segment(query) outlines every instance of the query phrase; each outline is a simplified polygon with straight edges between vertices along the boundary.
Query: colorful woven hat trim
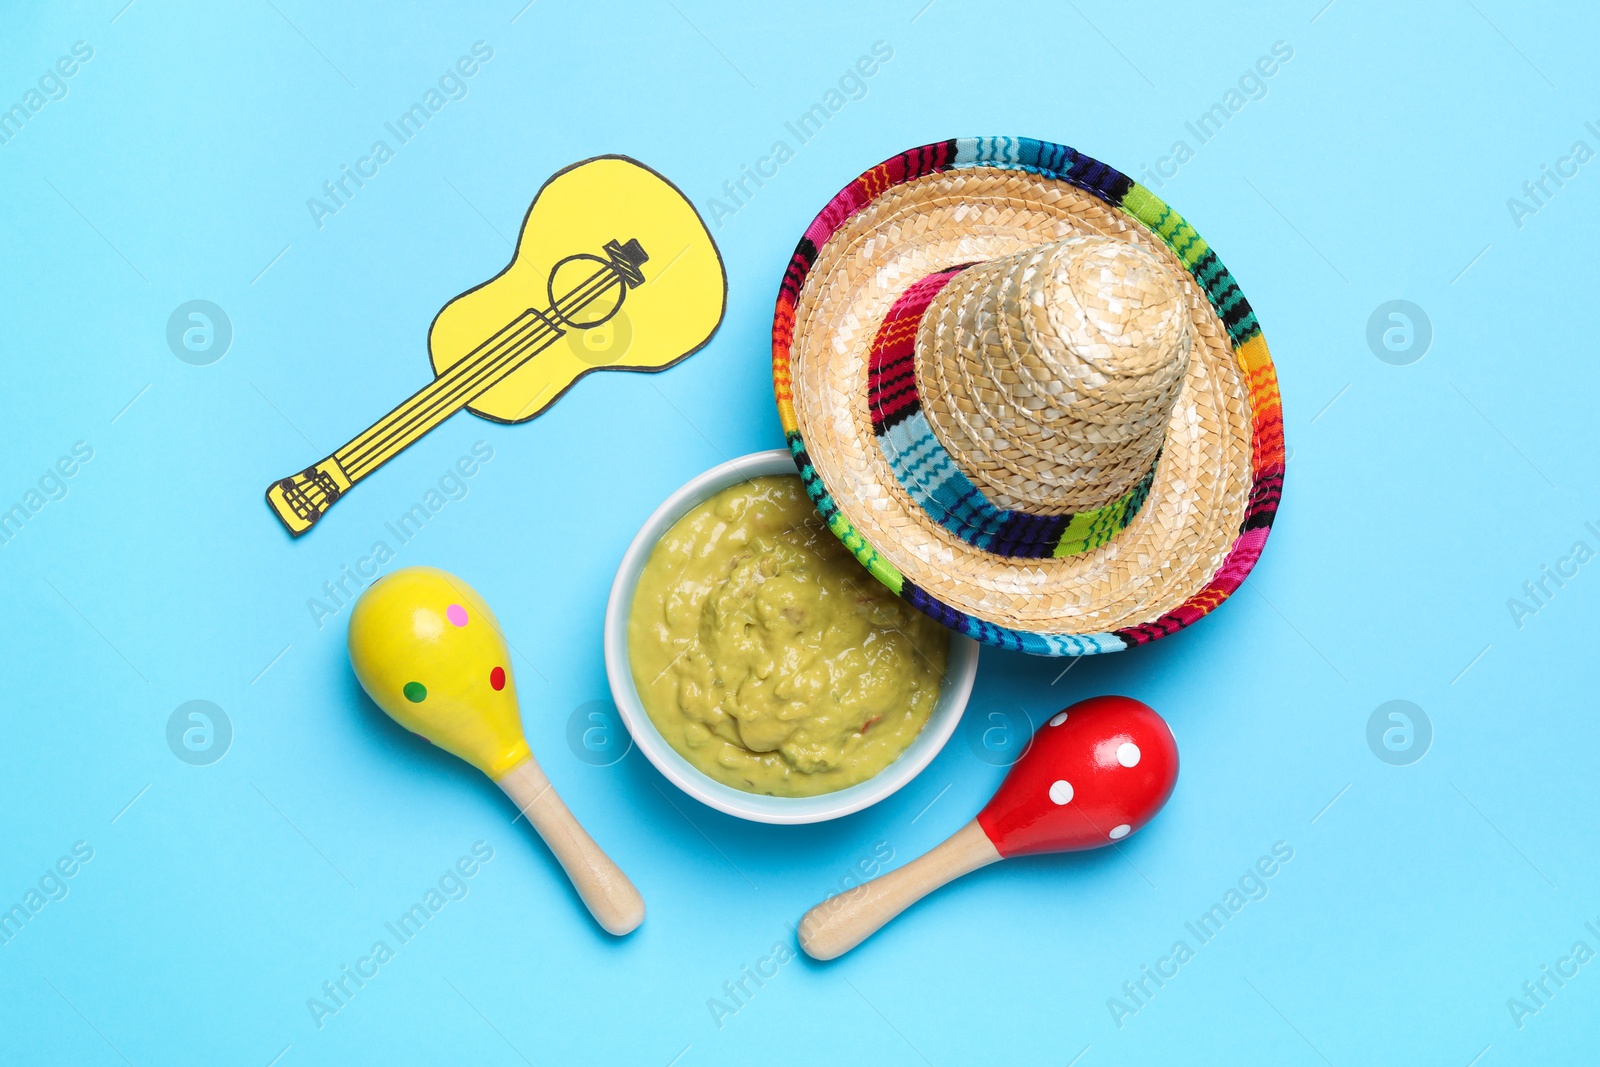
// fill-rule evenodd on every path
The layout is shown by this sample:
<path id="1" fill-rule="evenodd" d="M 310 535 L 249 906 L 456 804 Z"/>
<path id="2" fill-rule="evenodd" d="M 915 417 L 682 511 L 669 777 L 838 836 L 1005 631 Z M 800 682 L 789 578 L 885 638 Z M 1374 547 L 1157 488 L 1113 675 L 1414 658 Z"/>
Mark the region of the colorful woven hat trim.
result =
<path id="1" fill-rule="evenodd" d="M 807 228 L 787 266 L 775 309 L 773 332 L 773 380 L 781 425 L 805 487 L 832 531 L 870 572 L 895 593 L 946 626 L 984 643 L 1037 655 L 1074 656 L 1115 651 L 1150 642 L 1193 624 L 1234 593 L 1261 556 L 1281 497 L 1285 460 L 1281 402 L 1275 370 L 1255 315 L 1225 266 L 1187 222 L 1154 194 L 1122 173 L 1067 146 L 1026 138 L 985 138 L 948 139 L 901 153 L 868 170 L 838 193 Z M 1175 609 L 1148 623 L 1094 634 L 1041 634 L 998 626 L 948 606 L 909 581 L 861 535 L 839 509 L 807 453 L 793 406 L 791 356 L 797 301 L 819 250 L 832 234 L 888 188 L 924 176 L 960 168 L 985 166 L 1020 170 L 1075 185 L 1128 214 L 1164 242 L 1195 279 L 1227 331 L 1249 391 L 1252 423 L 1252 487 L 1239 537 L 1207 585 Z"/>
<path id="2" fill-rule="evenodd" d="M 1155 464 L 1125 495 L 1098 509 L 1046 517 L 994 505 L 962 470 L 935 434 L 921 407 L 915 371 L 915 340 L 923 314 L 939 291 L 969 264 L 948 268 L 913 283 L 893 304 L 876 334 L 869 353 L 868 402 L 878 445 L 900 485 L 935 521 L 973 547 L 999 555 L 1017 558 L 1057 558 L 1078 554 L 1103 545 L 1128 525 L 1143 505 L 1155 476 Z"/>

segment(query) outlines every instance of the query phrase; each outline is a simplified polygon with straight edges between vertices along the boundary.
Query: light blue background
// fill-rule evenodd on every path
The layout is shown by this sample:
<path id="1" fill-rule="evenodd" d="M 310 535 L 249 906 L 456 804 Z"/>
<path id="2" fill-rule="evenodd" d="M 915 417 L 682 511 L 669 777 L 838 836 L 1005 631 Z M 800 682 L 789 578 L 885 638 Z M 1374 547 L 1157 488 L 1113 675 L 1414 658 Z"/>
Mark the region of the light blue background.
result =
<path id="1" fill-rule="evenodd" d="M 1587 564 L 1519 627 L 1506 603 L 1600 524 L 1594 438 L 1597 161 L 1516 226 L 1505 202 L 1600 124 L 1593 7 L 1483 1 L 1100 5 L 916 0 L 766 6 L 651 0 L 607 10 L 566 0 L 351 6 L 260 0 L 228 5 L 105 2 L 8 6 L 0 39 L 0 104 L 10 106 L 79 39 L 95 56 L 0 152 L 1 506 L 10 507 L 78 440 L 95 455 L 0 553 L 5 727 L 0 752 L 0 907 L 18 900 L 78 840 L 95 856 L 0 954 L 0 1062 L 33 1064 L 634 1063 L 1548 1063 L 1590 1059 L 1600 1010 L 1600 962 L 1587 965 L 1519 1028 L 1506 1002 L 1600 923 L 1594 656 L 1600 563 Z M 805 829 L 744 824 L 688 800 L 633 752 L 611 767 L 581 762 L 565 740 L 573 709 L 608 697 L 599 643 L 604 597 L 625 544 L 660 498 L 720 459 L 782 443 L 767 377 L 770 315 L 782 269 L 804 225 L 842 184 L 891 152 L 944 137 L 1003 132 L 1063 141 L 1136 175 L 1279 40 L 1294 56 L 1160 191 L 1219 250 L 1256 308 L 1277 361 L 1292 457 L 1282 510 L 1264 558 L 1243 590 L 1200 626 L 1150 647 L 1074 666 L 985 651 L 969 715 L 1047 714 L 1092 693 L 1126 692 L 1167 715 L 1183 748 L 1183 776 L 1164 815 L 1118 851 L 1007 862 L 940 892 L 838 964 L 792 960 L 719 1028 L 706 1002 L 792 934 L 788 925 L 877 851 L 902 864 L 969 820 L 1003 776 L 960 733 L 911 787 L 866 813 Z M 626 152 L 670 175 L 703 209 L 880 39 L 894 59 L 716 233 L 731 277 L 728 316 L 710 347 L 665 374 L 591 376 L 536 422 L 507 428 L 458 415 L 361 486 L 306 538 L 292 543 L 262 503 L 264 485 L 330 451 L 426 380 L 425 329 L 443 301 L 497 272 L 532 194 L 551 171 L 595 153 Z M 306 605 L 479 439 L 495 456 L 393 561 L 455 570 L 493 603 L 515 646 L 528 735 L 556 786 L 647 897 L 647 924 L 620 942 L 598 933 L 546 854 L 489 781 L 400 732 L 364 699 L 346 666 L 343 611 L 318 629 Z M 479 839 L 496 851 L 469 888 L 319 1030 L 305 1004 Z M 495 58 L 320 231 L 304 204 L 480 39 Z M 1108 1006 L 1279 840 L 1295 858 L 1120 1028 Z M 167 316 L 191 298 L 225 307 L 236 336 L 220 363 L 191 367 L 166 347 Z M 223 706 L 236 735 L 220 763 L 190 767 L 168 751 L 166 719 L 191 698 Z M 1436 736 L 1421 762 L 1392 767 L 1368 750 L 1366 720 L 1391 698 L 1422 706 Z M 1421 361 L 1396 367 L 1368 349 L 1367 318 L 1391 298 L 1424 307 L 1435 336 Z"/>

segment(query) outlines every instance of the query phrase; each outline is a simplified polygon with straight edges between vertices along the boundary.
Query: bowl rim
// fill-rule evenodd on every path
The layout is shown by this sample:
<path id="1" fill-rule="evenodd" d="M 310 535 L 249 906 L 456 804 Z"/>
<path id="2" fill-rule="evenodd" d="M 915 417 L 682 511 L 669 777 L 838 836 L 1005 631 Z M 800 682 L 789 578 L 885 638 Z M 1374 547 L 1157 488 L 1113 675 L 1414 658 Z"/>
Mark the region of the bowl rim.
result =
<path id="1" fill-rule="evenodd" d="M 936 707 L 921 732 L 893 763 L 862 783 L 812 797 L 776 797 L 742 791 L 715 780 L 693 766 L 665 740 L 642 705 L 632 677 L 627 648 L 627 622 L 638 577 L 658 541 L 684 514 L 719 490 L 751 478 L 770 475 L 799 475 L 790 452 L 781 448 L 746 454 L 720 463 L 685 482 L 650 513 L 621 558 L 608 598 L 604 624 L 604 652 L 607 678 L 615 704 L 636 745 L 659 772 L 686 793 L 713 808 L 744 819 L 772 824 L 803 824 L 841 818 L 884 800 L 915 778 L 945 746 L 963 716 L 975 678 L 980 646 L 971 638 L 951 630 L 945 680 Z"/>

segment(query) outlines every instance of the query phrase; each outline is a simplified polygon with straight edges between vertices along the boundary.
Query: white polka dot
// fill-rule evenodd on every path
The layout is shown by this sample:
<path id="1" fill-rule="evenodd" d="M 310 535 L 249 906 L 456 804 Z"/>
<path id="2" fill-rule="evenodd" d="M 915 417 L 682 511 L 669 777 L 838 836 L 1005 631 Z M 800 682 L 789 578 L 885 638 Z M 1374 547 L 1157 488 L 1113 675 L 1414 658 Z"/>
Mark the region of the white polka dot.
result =
<path id="1" fill-rule="evenodd" d="M 1058 780 L 1050 786 L 1049 797 L 1056 805 L 1066 805 L 1072 801 L 1074 794 L 1074 789 L 1070 782 L 1063 780 Z"/>
<path id="2" fill-rule="evenodd" d="M 1116 754 L 1117 761 L 1124 767 L 1132 768 L 1140 762 L 1141 752 L 1138 746 L 1131 742 L 1124 742 L 1117 747 Z"/>
<path id="3" fill-rule="evenodd" d="M 1048 725 L 1053 727 L 1061 725 L 1068 717 L 1067 712 L 1063 711 L 1053 716 L 1049 721 Z"/>
<path id="4" fill-rule="evenodd" d="M 1111 840 L 1118 840 L 1126 836 L 1131 830 L 1130 824 L 1119 824 L 1108 833 Z"/>

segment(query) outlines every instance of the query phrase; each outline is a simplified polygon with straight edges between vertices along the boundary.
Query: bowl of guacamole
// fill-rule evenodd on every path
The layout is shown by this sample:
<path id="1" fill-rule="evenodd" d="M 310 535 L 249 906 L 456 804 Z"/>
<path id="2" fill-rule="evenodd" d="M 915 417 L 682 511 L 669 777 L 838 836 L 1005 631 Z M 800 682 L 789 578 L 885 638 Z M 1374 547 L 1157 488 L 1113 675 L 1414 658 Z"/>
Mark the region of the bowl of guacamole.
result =
<path id="1" fill-rule="evenodd" d="M 605 628 L 606 664 L 612 695 L 635 742 L 655 767 L 687 793 L 722 811 L 765 823 L 803 823 L 835 818 L 868 806 L 895 792 L 931 761 L 954 731 L 970 694 L 977 663 L 976 643 L 937 624 L 877 582 L 827 528 L 804 490 L 789 452 L 776 450 L 737 458 L 702 474 L 671 495 L 648 519 L 625 554 L 609 598 Z"/>

